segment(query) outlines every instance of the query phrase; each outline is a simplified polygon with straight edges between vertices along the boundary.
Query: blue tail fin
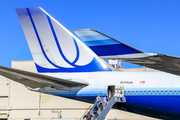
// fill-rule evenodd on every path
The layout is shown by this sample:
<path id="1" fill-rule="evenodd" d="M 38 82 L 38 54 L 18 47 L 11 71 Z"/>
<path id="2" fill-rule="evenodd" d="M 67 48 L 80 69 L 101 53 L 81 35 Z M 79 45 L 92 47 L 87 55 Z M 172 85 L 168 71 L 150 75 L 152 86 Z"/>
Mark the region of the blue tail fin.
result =
<path id="1" fill-rule="evenodd" d="M 104 56 L 108 56 L 123 55 L 128 54 L 143 53 L 143 52 L 128 45 L 117 40 L 102 33 L 98 31 L 91 29 L 82 29 L 78 30 L 74 30 L 74 31 L 86 45 L 90 47 L 97 55 L 102 57 Z"/>
<path id="2" fill-rule="evenodd" d="M 25 35 L 30 49 L 35 63 L 37 68 L 38 72 L 83 72 L 104 71 L 108 71 L 112 70 L 103 63 L 101 61 L 94 52 L 93 52 L 80 40 L 70 32 L 63 26 L 41 8 L 35 7 L 37 8 L 20 8 L 16 9 L 17 13 L 23 29 Z"/>

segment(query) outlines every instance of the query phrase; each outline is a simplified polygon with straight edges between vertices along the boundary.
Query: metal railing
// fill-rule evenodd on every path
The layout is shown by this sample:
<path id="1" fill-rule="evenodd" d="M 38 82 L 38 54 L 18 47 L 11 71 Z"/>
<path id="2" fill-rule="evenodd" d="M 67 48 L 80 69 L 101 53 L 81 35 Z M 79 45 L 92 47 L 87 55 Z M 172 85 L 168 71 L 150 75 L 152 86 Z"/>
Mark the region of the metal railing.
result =
<path id="1" fill-rule="evenodd" d="M 95 99 L 85 112 L 81 117 L 79 120 L 82 120 L 85 115 L 87 115 L 87 114 L 89 111 L 91 115 L 93 111 L 95 106 L 97 105 L 97 103 L 96 99 Z M 115 93 L 114 91 L 111 95 L 111 98 L 108 102 L 107 100 L 107 104 L 108 106 L 109 102 L 113 97 Z M 104 94 L 101 93 L 99 94 L 101 98 L 101 102 L 103 97 L 102 95 Z M 96 119 L 100 116 L 101 116 L 102 113 L 98 115 Z M 108 97 L 108 96 L 107 95 L 107 97 Z M 106 107 L 107 107 L 107 106 L 106 105 Z"/>
<path id="2" fill-rule="evenodd" d="M 88 110 L 89 112 L 91 108 L 92 110 L 92 108 L 97 101 L 95 100 L 97 99 L 95 99 L 88 108 L 85 112 L 81 117 L 79 120 L 82 120 L 84 116 L 88 113 Z"/>

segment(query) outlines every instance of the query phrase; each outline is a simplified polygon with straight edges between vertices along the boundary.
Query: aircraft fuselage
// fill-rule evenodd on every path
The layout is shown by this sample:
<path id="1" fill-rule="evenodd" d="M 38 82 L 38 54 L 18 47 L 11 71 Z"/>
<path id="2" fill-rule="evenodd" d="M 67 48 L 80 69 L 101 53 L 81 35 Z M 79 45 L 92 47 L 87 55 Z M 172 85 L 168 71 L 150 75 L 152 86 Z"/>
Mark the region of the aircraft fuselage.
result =
<path id="1" fill-rule="evenodd" d="M 61 78 L 65 78 L 74 81 L 88 83 L 89 85 L 85 87 L 79 87 L 73 88 L 69 91 L 53 88 L 49 88 L 39 89 L 39 92 L 41 92 L 58 96 L 66 97 L 89 102 L 92 102 L 98 94 L 103 93 L 101 94 L 107 95 L 108 91 L 108 86 L 117 85 L 123 85 L 125 89 L 126 104 L 116 105 L 120 109 L 124 109 L 138 113 L 138 112 L 143 113 L 147 115 L 163 118 L 172 118 L 174 119 L 180 117 L 180 77 L 178 76 L 162 72 L 120 72 L 101 72 L 67 73 L 46 73 L 46 75 L 55 76 Z"/>

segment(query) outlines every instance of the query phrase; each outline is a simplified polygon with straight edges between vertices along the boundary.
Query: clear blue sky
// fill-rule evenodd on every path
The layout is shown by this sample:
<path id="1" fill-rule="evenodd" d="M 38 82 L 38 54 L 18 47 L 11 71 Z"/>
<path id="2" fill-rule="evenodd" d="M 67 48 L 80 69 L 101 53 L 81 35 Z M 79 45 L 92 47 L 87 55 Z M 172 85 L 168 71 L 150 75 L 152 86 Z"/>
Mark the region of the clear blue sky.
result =
<path id="1" fill-rule="evenodd" d="M 176 56 L 180 56 L 180 52 L 179 48 L 180 44 L 180 0 L 50 0 L 0 0 L 0 65 L 10 67 L 12 60 L 33 60 L 29 49 L 22 29 L 17 15 L 15 9 L 15 8 L 34 7 L 41 7 L 56 19 L 67 28 L 71 31 L 76 29 L 91 28 L 95 29 L 110 36 L 119 40 L 136 48 L 145 52 L 154 53 L 161 53 Z M 128 65 L 123 67 L 129 67 Z"/>

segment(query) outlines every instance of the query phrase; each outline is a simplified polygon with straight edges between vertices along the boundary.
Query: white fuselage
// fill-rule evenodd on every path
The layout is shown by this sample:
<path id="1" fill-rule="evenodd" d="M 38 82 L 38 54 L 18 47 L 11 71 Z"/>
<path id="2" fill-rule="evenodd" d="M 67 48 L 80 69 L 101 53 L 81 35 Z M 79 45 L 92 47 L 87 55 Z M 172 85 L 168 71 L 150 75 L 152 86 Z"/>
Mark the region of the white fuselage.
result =
<path id="1" fill-rule="evenodd" d="M 46 73 L 46 75 L 48 75 L 60 78 L 67 79 L 74 81 L 86 83 L 90 84 L 77 92 L 77 96 L 81 95 L 81 92 L 83 95 L 87 93 L 89 95 L 95 96 L 99 94 L 99 93 L 103 93 L 106 94 L 107 92 L 107 87 L 111 85 L 123 85 L 125 89 L 126 92 L 131 91 L 131 92 L 134 91 L 134 92 L 139 91 L 151 91 L 153 90 L 161 92 L 162 91 L 172 91 L 176 90 L 178 92 L 180 89 L 180 78 L 179 76 L 166 73 L 162 72 L 127 72 L 117 71 L 113 72 L 94 72 L 74 73 Z M 134 95 L 139 95 L 135 93 Z M 161 95 L 165 95 L 165 92 L 164 94 Z M 156 94 L 157 93 L 153 94 L 156 95 Z"/>

